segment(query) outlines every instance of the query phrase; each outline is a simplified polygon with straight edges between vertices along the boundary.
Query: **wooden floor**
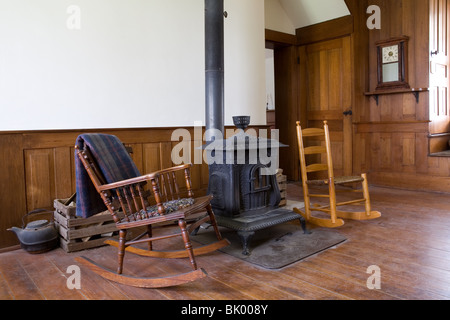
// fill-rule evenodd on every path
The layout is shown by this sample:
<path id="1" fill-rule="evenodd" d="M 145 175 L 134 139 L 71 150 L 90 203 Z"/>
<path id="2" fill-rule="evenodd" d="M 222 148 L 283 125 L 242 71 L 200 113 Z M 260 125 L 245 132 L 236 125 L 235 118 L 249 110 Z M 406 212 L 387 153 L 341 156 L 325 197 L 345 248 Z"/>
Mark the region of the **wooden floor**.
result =
<path id="1" fill-rule="evenodd" d="M 167 289 L 141 289 L 124 286 L 107 281 L 82 267 L 81 290 L 68 290 L 66 283 L 71 274 L 67 272 L 68 266 L 75 264 L 74 257 L 82 254 L 113 269 L 116 261 L 115 249 L 108 247 L 68 254 L 59 249 L 40 255 L 31 255 L 19 250 L 0 254 L 0 299 L 38 299 L 61 300 L 69 299 L 108 300 L 118 299 L 183 300 L 294 300 L 298 299 L 319 300 L 344 300 L 348 299 L 367 300 L 401 299 L 416 300 L 450 300 L 450 195 L 446 194 L 415 192 L 372 187 L 371 196 L 374 209 L 382 212 L 383 216 L 378 220 L 362 222 L 349 221 L 341 228 L 335 231 L 347 236 L 348 241 L 334 249 L 328 250 L 280 270 L 271 271 L 260 268 L 219 252 L 198 258 L 198 264 L 208 272 L 209 277 L 193 283 Z M 152 269 L 146 268 L 149 259 L 128 254 L 125 258 L 125 270 L 136 275 L 149 274 L 153 272 L 177 273 L 189 270 L 186 260 L 167 261 L 153 260 Z M 377 265 L 381 271 L 381 290 L 370 290 L 367 286 L 367 267 Z M 291 183 L 288 188 L 289 199 L 302 201 L 301 187 Z"/>

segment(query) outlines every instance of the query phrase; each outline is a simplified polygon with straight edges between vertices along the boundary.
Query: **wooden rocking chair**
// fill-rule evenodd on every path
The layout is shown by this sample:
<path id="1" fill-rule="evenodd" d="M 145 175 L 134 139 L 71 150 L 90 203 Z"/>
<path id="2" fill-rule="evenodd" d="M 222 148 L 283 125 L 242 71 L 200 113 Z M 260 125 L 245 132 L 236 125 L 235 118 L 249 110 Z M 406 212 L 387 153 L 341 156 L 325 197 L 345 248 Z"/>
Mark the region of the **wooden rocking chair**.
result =
<path id="1" fill-rule="evenodd" d="M 229 245 L 229 241 L 221 237 L 210 203 L 212 196 L 195 198 L 191 187 L 190 164 L 175 167 L 121 181 L 107 182 L 105 178 L 105 169 L 100 167 L 93 156 L 93 144 L 81 143 L 76 146 L 76 154 L 87 172 L 93 184 L 114 220 L 119 231 L 119 241 L 107 240 L 105 243 L 118 248 L 118 267 L 116 272 L 102 267 L 86 257 L 80 257 L 75 259 L 108 280 L 131 286 L 147 288 L 156 288 L 174 286 L 204 278 L 207 273 L 196 265 L 195 256 L 208 253 Z M 124 256 L 126 251 L 142 256 L 158 258 L 188 258 L 193 271 L 183 274 L 165 277 L 145 278 L 122 275 Z M 189 234 L 198 230 L 202 224 L 209 222 L 212 225 L 217 238 L 216 242 L 193 249 Z M 165 252 L 152 250 L 152 242 L 179 236 L 183 239 L 184 248 L 179 251 L 171 251 Z M 154 236 L 152 231 L 158 228 L 174 226 L 174 222 L 179 226 L 180 232 L 167 235 Z M 127 241 L 127 230 L 142 227 L 144 232 L 133 240 Z M 123 162 L 131 161 L 133 166 L 135 165 L 124 146 L 120 153 L 128 155 L 118 165 L 119 169 L 123 167 Z M 98 137 L 119 140 L 115 136 L 94 134 Z M 134 246 L 141 243 L 148 243 L 148 249 L 144 249 Z M 81 135 L 82 139 L 89 139 L 88 135 Z M 147 184 L 150 190 L 144 189 Z M 178 180 L 184 181 L 179 184 Z"/>
<path id="2" fill-rule="evenodd" d="M 303 211 L 297 208 L 293 210 L 302 215 L 308 222 L 322 227 L 331 228 L 335 228 L 344 225 L 344 219 L 359 220 L 369 220 L 381 217 L 381 212 L 371 210 L 371 206 L 366 173 L 360 176 L 338 177 L 334 176 L 330 137 L 327 121 L 324 121 L 324 128 L 314 128 L 302 129 L 299 122 L 297 122 L 297 131 L 299 150 L 301 169 L 301 173 L 305 206 Z M 342 202 L 337 202 L 336 195 L 336 185 L 352 185 L 360 182 L 363 190 L 351 189 L 339 191 L 362 192 L 363 197 L 358 199 Z M 354 205 L 364 205 L 365 209 L 363 212 L 342 211 L 336 209 L 341 206 Z M 310 185 L 321 186 L 328 186 L 327 194 L 314 194 L 310 192 Z M 326 171 L 327 179 L 311 180 L 308 178 L 308 174 L 321 172 Z M 304 139 L 311 137 L 319 141 L 322 145 L 317 145 L 306 147 Z M 321 198 L 329 199 L 329 204 L 323 205 L 311 203 L 311 198 Z M 306 156 L 314 156 L 320 159 L 326 158 L 326 161 L 319 160 L 318 163 L 307 163 Z M 329 219 L 311 215 L 313 211 L 325 212 L 330 215 Z M 324 147 L 322 144 L 323 140 L 325 143 Z"/>

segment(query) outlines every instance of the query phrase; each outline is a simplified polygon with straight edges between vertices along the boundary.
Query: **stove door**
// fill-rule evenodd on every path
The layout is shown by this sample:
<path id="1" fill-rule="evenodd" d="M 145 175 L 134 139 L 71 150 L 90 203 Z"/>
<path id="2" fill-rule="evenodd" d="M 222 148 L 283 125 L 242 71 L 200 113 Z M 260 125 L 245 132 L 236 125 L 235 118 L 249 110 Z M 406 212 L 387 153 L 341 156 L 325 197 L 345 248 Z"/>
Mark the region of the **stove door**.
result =
<path id="1" fill-rule="evenodd" d="M 211 203 L 215 215 L 228 217 L 232 217 L 240 213 L 240 197 L 239 174 L 239 169 L 234 165 L 220 165 L 214 164 L 209 166 L 209 177 L 208 194 L 213 195 Z"/>

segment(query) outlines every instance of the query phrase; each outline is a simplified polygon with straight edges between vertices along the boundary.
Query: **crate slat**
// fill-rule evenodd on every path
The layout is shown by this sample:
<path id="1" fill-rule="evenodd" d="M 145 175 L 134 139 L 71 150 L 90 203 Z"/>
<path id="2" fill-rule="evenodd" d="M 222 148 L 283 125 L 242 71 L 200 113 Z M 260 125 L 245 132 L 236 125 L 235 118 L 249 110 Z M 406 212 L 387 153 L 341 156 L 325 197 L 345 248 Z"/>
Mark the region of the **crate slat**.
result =
<path id="1" fill-rule="evenodd" d="M 101 246 L 103 246 L 105 240 L 111 238 L 111 234 L 116 235 L 118 230 L 117 229 L 113 219 L 109 212 L 103 212 L 88 218 L 81 218 L 76 216 L 76 206 L 66 206 L 64 204 L 67 199 L 56 199 L 54 202 L 54 217 L 55 225 L 60 236 L 60 246 L 67 252 L 71 252 L 89 249 Z"/>
<path id="2" fill-rule="evenodd" d="M 279 170 L 279 171 L 276 176 L 278 185 L 279 187 L 281 197 L 281 201 L 279 205 L 281 207 L 286 206 L 287 204 L 287 177 L 286 175 L 282 175 L 282 170 Z"/>

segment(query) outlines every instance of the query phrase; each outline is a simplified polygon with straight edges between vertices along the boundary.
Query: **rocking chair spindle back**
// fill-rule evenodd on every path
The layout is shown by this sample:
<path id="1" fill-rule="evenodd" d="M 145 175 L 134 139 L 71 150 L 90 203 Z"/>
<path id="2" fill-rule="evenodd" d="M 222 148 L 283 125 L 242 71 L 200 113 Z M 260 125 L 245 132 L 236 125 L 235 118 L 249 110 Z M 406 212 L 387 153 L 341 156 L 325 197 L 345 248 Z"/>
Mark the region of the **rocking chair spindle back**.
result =
<path id="1" fill-rule="evenodd" d="M 97 164 L 89 147 L 85 145 L 82 149 L 76 146 L 76 153 L 108 210 L 113 217 L 119 232 L 119 241 L 108 240 L 104 243 L 118 247 L 118 263 L 117 274 L 103 268 L 83 256 L 76 259 L 107 279 L 133 286 L 151 288 L 171 286 L 200 279 L 206 276 L 204 270 L 198 268 L 195 259 L 195 254 L 205 254 L 229 245 L 228 240 L 222 238 L 215 219 L 210 203 L 212 196 L 194 198 L 190 174 L 191 163 L 162 170 L 145 175 L 124 180 L 107 183 L 101 168 Z M 189 258 L 193 271 L 185 274 L 168 277 L 146 278 L 132 278 L 122 275 L 125 251 L 149 257 L 166 258 Z M 193 248 L 189 235 L 192 231 L 197 231 L 200 226 L 207 222 L 212 225 L 217 238 L 216 242 L 197 248 Z M 184 245 L 183 250 L 165 252 L 152 250 L 152 242 L 173 237 L 182 237 Z M 163 223 L 171 221 L 177 222 L 181 232 L 168 235 L 153 236 L 153 229 L 174 225 Z M 131 241 L 126 240 L 127 229 L 146 226 L 146 231 Z M 148 242 L 148 251 L 132 245 Z M 193 217 L 188 220 L 189 215 Z"/>

